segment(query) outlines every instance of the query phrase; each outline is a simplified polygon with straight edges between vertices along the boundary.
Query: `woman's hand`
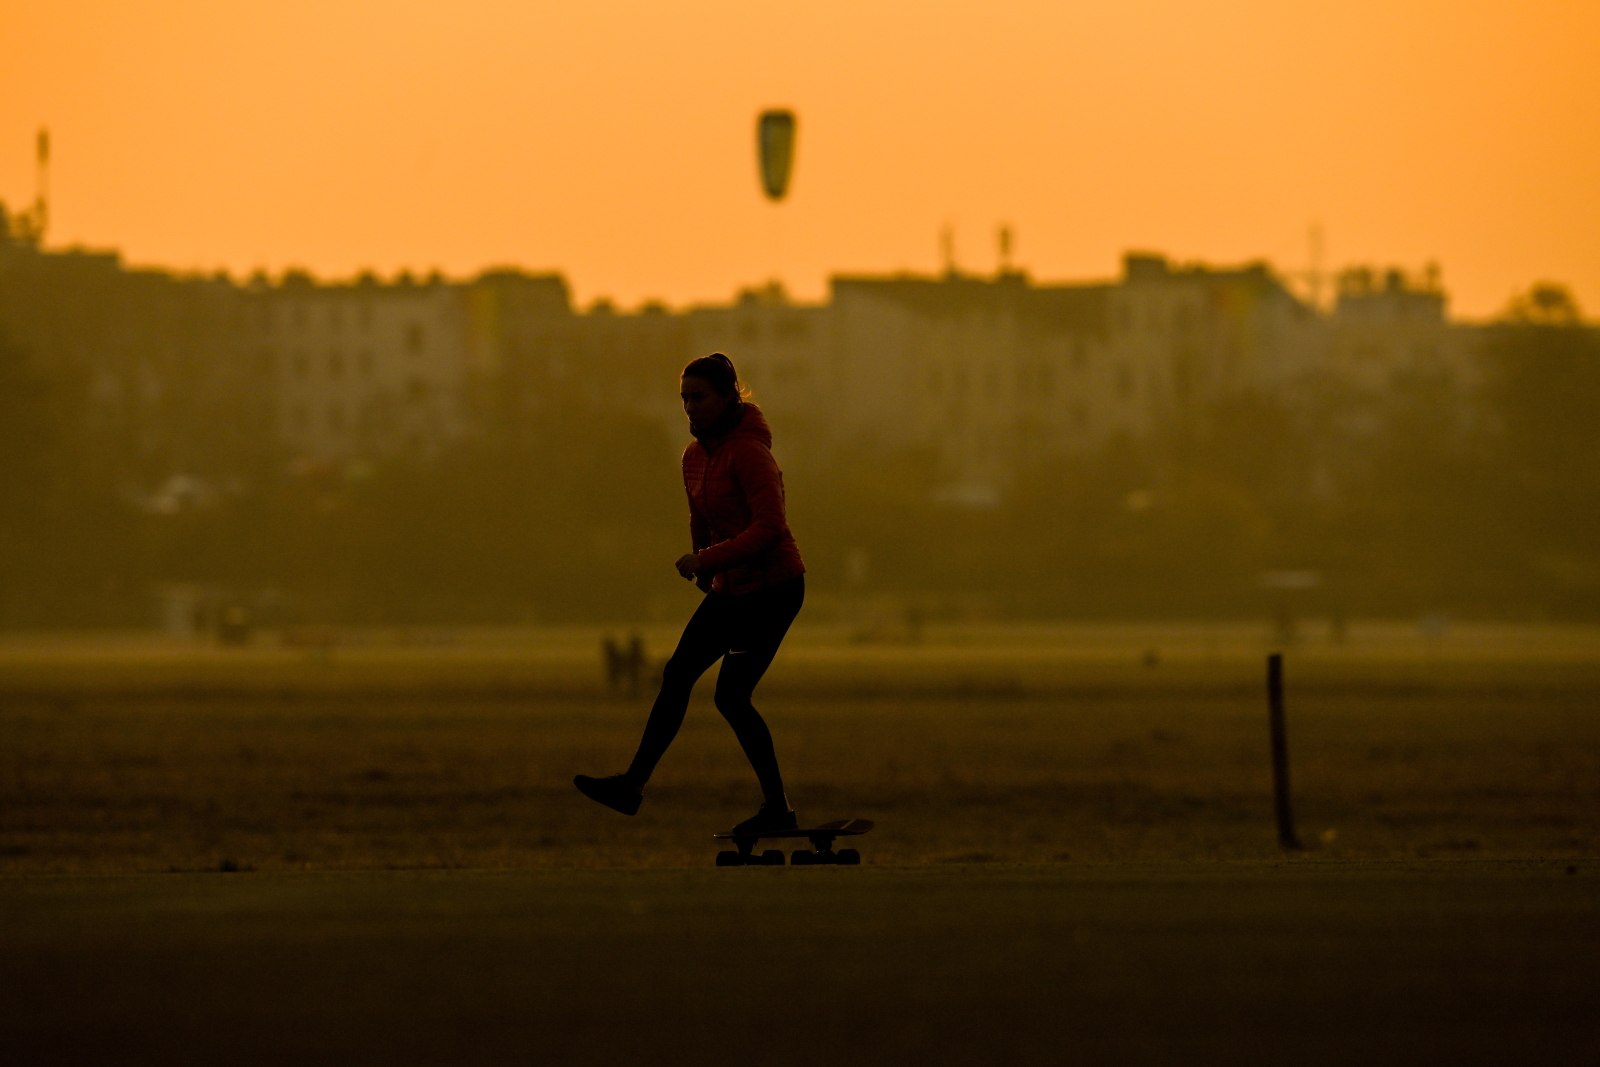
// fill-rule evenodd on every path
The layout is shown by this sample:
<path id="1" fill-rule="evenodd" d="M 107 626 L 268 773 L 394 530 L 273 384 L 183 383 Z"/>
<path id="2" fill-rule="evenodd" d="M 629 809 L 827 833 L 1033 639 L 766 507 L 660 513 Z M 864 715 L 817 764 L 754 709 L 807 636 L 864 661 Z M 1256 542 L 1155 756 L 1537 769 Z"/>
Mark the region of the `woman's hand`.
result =
<path id="1" fill-rule="evenodd" d="M 687 580 L 696 581 L 697 573 L 701 567 L 701 562 L 699 556 L 693 552 L 679 558 L 675 565 L 681 576 Z"/>

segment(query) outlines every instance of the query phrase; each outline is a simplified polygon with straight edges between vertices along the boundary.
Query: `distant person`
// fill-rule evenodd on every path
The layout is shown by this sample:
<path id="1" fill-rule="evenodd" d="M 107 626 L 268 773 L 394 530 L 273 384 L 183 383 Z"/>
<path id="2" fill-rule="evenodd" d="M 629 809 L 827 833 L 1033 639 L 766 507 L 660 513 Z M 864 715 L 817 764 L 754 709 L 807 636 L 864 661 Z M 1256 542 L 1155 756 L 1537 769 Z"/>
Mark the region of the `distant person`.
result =
<path id="1" fill-rule="evenodd" d="M 648 658 L 642 635 L 635 631 L 631 634 L 626 652 L 628 694 L 636 698 L 641 692 L 648 665 Z"/>
<path id="2" fill-rule="evenodd" d="M 683 723 L 693 685 L 712 664 L 722 659 L 714 697 L 717 708 L 732 727 L 755 772 L 764 798 L 758 813 L 734 827 L 736 833 L 798 828 L 796 813 L 788 806 L 770 731 L 751 701 L 752 694 L 804 602 L 804 565 L 787 523 L 782 475 L 770 451 L 771 433 L 758 407 L 748 401 L 731 359 L 719 353 L 692 360 L 681 374 L 680 395 L 694 439 L 681 458 L 689 505 L 692 552 L 676 560 L 677 571 L 705 594 L 663 670 L 662 683 L 631 766 L 625 773 L 602 778 L 578 775 L 574 785 L 589 798 L 630 816 L 638 811 L 646 783 Z"/>
<path id="3" fill-rule="evenodd" d="M 629 696 L 638 696 L 641 691 L 647 667 L 647 654 L 642 636 L 635 630 L 625 645 L 607 634 L 602 641 L 602 657 L 608 689 L 613 692 L 622 692 Z"/>
<path id="4" fill-rule="evenodd" d="M 620 645 L 610 634 L 603 636 L 601 645 L 603 666 L 608 690 L 615 692 L 623 688 L 626 681 L 626 668 L 625 655 Z"/>

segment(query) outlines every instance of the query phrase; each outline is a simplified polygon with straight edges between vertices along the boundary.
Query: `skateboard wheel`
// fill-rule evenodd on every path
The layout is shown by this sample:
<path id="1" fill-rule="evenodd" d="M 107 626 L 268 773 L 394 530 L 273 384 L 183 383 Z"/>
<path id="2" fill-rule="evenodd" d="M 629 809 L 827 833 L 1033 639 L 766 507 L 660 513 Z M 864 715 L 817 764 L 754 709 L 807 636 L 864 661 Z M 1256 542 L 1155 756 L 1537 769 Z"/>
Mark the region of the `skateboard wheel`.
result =
<path id="1" fill-rule="evenodd" d="M 785 865 L 785 853 L 781 850 L 771 849 L 763 852 L 760 857 L 760 860 L 763 865 Z"/>
<path id="2" fill-rule="evenodd" d="M 816 852 L 813 862 L 817 864 L 835 864 L 839 862 L 839 858 L 832 849 L 825 849 Z"/>
<path id="3" fill-rule="evenodd" d="M 837 857 L 837 863 L 841 865 L 859 865 L 861 861 L 860 854 L 858 850 L 851 848 L 838 850 Z"/>
<path id="4" fill-rule="evenodd" d="M 726 850 L 718 853 L 716 859 L 716 865 L 720 867 L 733 866 L 739 866 L 744 864 L 744 859 L 738 851 Z"/>
<path id="5" fill-rule="evenodd" d="M 791 855 L 790 860 L 790 864 L 795 866 L 804 865 L 810 865 L 814 863 L 814 855 L 812 851 L 808 850 L 794 850 Z"/>

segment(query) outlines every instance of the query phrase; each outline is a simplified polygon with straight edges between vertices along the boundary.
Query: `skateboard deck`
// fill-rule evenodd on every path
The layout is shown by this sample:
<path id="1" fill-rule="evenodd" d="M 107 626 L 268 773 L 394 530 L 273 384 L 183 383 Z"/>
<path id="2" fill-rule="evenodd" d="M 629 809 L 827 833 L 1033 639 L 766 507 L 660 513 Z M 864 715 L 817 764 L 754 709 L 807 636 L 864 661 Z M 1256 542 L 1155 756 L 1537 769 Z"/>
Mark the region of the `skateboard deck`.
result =
<path id="1" fill-rule="evenodd" d="M 860 819 L 849 819 L 827 823 L 813 829 L 794 829 L 776 830 L 757 833 L 740 833 L 728 832 L 714 835 L 714 839 L 738 841 L 742 839 L 759 840 L 767 839 L 800 838 L 806 839 L 827 838 L 864 834 L 872 829 L 875 824 L 872 820 Z"/>

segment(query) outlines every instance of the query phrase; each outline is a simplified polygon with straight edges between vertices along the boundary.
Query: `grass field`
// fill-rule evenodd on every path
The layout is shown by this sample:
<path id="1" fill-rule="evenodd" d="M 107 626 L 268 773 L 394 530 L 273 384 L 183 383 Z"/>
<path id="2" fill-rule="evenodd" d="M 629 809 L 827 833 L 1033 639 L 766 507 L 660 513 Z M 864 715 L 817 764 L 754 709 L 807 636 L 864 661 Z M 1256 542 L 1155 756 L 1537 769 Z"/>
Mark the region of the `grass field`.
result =
<path id="1" fill-rule="evenodd" d="M 1594 1062 L 1600 1045 L 1590 1007 L 1600 968 L 1600 634 L 1582 629 L 1462 627 L 1432 640 L 1404 627 L 1355 627 L 1344 645 L 1313 641 L 1288 653 L 1290 754 L 1304 853 L 1280 855 L 1272 829 L 1260 634 L 1250 627 L 972 627 L 931 630 L 920 645 L 853 643 L 845 632 L 800 631 L 759 693 L 802 818 L 873 817 L 862 869 L 716 870 L 709 835 L 754 809 L 752 776 L 715 710 L 699 702 L 634 820 L 591 805 L 570 788 L 573 772 L 608 773 L 625 765 L 648 704 L 603 693 L 592 631 L 351 636 L 337 648 L 221 651 L 141 638 L 0 640 L 0 946 L 9 962 L 0 1024 L 24 1063 L 244 1063 L 759 1062 L 1252 1062 Z"/>

